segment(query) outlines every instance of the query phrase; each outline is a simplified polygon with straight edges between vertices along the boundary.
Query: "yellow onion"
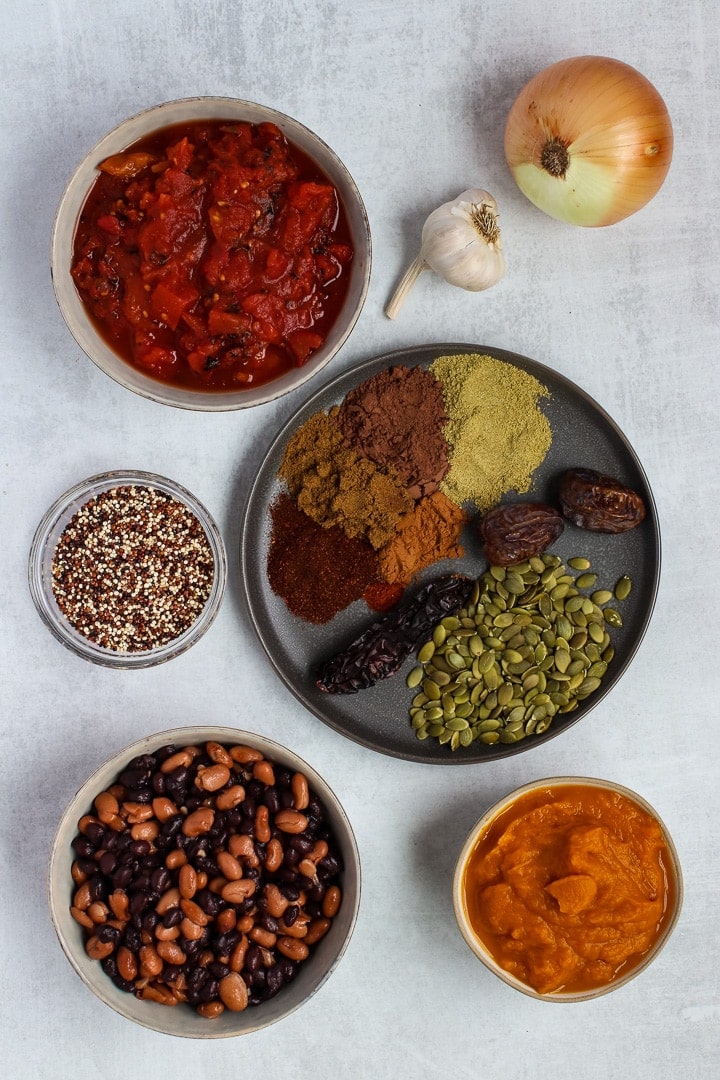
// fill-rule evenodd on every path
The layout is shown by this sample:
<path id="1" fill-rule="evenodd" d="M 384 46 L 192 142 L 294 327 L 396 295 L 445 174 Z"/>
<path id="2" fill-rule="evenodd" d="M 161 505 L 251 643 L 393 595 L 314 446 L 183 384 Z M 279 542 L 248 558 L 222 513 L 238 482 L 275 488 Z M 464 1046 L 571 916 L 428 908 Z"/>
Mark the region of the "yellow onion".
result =
<path id="1" fill-rule="evenodd" d="M 529 200 L 553 218 L 581 226 L 602 226 L 616 223 L 642 208 L 659 190 L 670 167 L 673 145 L 672 127 L 665 103 L 653 85 L 636 69 L 620 61 L 604 57 L 584 56 L 558 61 L 531 79 L 519 94 L 508 115 L 505 134 L 505 157 L 518 185 Z"/>

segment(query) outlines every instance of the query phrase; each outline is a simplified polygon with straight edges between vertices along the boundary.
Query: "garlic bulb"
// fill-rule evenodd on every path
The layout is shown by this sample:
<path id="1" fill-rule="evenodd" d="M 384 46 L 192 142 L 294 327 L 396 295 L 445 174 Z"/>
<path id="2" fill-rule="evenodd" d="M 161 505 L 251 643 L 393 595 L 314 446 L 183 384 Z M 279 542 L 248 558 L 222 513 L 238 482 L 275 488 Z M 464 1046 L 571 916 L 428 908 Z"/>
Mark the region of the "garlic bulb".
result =
<path id="1" fill-rule="evenodd" d="M 386 315 L 394 320 L 420 273 L 430 268 L 449 283 L 470 291 L 482 291 L 496 284 L 505 272 L 496 201 L 486 190 L 469 188 L 453 201 L 444 204 L 430 214 L 423 227 L 420 253 L 405 273 L 386 309 Z"/>

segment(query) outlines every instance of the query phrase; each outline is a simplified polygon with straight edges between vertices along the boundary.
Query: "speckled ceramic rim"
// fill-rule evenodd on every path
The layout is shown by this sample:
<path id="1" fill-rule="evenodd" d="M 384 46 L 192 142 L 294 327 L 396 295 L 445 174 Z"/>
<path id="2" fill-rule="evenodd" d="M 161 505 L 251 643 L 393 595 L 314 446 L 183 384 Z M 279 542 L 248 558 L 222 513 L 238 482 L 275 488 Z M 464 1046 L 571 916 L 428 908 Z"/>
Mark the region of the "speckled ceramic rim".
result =
<path id="1" fill-rule="evenodd" d="M 195 97 L 171 101 L 149 108 L 128 119 L 104 136 L 76 168 L 61 198 L 54 221 L 51 239 L 51 272 L 56 299 L 64 319 L 77 344 L 100 369 L 125 388 L 158 403 L 191 410 L 217 412 L 241 409 L 269 402 L 303 385 L 329 363 L 349 336 L 363 308 L 369 284 L 371 265 L 371 239 L 367 213 L 355 182 L 338 156 L 319 136 L 298 121 L 271 108 L 239 99 L 220 97 Z M 313 159 L 336 187 L 347 215 L 354 248 L 348 292 L 345 302 L 322 347 L 303 365 L 264 385 L 240 391 L 206 392 L 174 387 L 151 378 L 121 359 L 99 336 L 90 321 L 69 272 L 77 223 L 89 190 L 97 176 L 96 163 L 119 152 L 151 132 L 175 124 L 202 119 L 247 121 L 253 123 L 273 122 L 290 140 Z"/>
<path id="2" fill-rule="evenodd" d="M 134 742 L 98 768 L 80 788 L 61 817 L 51 848 L 48 870 L 48 900 L 53 927 L 66 957 L 85 985 L 103 1002 L 124 1017 L 144 1027 L 170 1035 L 192 1038 L 213 1039 L 237 1036 L 260 1030 L 291 1014 L 318 991 L 338 965 L 349 943 L 357 920 L 361 889 L 360 857 L 352 827 L 336 795 L 324 779 L 303 759 L 289 749 L 261 735 L 229 727 L 193 726 L 160 732 Z M 340 846 L 344 863 L 342 882 L 343 901 L 328 933 L 316 946 L 311 957 L 299 967 L 296 978 L 268 1001 L 238 1013 L 227 1011 L 213 1021 L 204 1020 L 192 1008 L 179 1006 L 172 1008 L 139 999 L 118 989 L 104 973 L 99 963 L 88 958 L 83 947 L 83 931 L 68 913 L 72 891 L 71 867 L 74 856 L 71 846 L 79 818 L 90 809 L 95 796 L 107 787 L 133 758 L 172 743 L 181 746 L 205 743 L 211 739 L 226 745 L 244 744 L 258 749 L 273 762 L 304 773 L 312 789 L 323 801 L 330 824 Z"/>
<path id="3" fill-rule="evenodd" d="M 31 545 L 28 567 L 28 576 L 30 591 L 38 613 L 55 638 L 78 656 L 103 666 L 121 669 L 144 668 L 161 664 L 182 654 L 201 638 L 215 619 L 223 598 L 227 575 L 227 559 L 223 540 L 217 525 L 205 507 L 186 489 L 172 480 L 149 472 L 126 470 L 100 474 L 80 482 L 60 496 L 47 511 L 38 526 Z M 211 547 L 215 568 L 214 580 L 204 609 L 192 625 L 181 635 L 157 649 L 132 653 L 120 653 L 98 646 L 79 633 L 62 614 L 55 600 L 52 587 L 52 561 L 60 536 L 74 514 L 89 500 L 104 491 L 131 485 L 147 487 L 167 494 L 187 506 L 200 523 Z"/>
<path id="4" fill-rule="evenodd" d="M 509 986 L 537 1000 L 559 1003 L 587 1001 L 604 995 L 625 985 L 646 969 L 659 954 L 667 942 L 679 918 L 683 900 L 683 884 L 680 863 L 674 843 L 665 825 L 654 808 L 642 797 L 633 791 L 617 783 L 597 778 L 562 776 L 533 781 L 514 790 L 487 810 L 472 829 L 461 851 L 456 864 L 452 888 L 453 905 L 458 926 L 467 945 L 486 967 Z M 473 931 L 467 916 L 463 881 L 466 864 L 480 837 L 497 817 L 523 795 L 531 792 L 571 785 L 591 786 L 618 793 L 644 810 L 658 822 L 671 859 L 669 870 L 673 875 L 675 887 L 674 908 L 656 943 L 640 963 L 618 979 L 606 986 L 582 992 L 541 994 L 507 972 L 499 965 Z"/>

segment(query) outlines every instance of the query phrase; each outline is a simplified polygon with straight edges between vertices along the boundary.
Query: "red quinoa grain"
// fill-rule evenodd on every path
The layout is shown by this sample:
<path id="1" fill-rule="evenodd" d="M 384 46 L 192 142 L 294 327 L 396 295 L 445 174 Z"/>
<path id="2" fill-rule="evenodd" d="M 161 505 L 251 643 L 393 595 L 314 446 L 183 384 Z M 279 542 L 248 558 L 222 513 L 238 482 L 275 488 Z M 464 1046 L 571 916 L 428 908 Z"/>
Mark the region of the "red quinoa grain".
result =
<path id="1" fill-rule="evenodd" d="M 149 487 L 130 485 L 110 489 L 89 500 L 76 512 L 59 538 L 52 562 L 53 593 L 60 611 L 77 631 L 96 645 L 118 652 L 139 652 L 155 649 L 179 637 L 198 619 L 209 597 L 214 577 L 214 558 L 204 529 L 191 510 L 176 498 Z"/>

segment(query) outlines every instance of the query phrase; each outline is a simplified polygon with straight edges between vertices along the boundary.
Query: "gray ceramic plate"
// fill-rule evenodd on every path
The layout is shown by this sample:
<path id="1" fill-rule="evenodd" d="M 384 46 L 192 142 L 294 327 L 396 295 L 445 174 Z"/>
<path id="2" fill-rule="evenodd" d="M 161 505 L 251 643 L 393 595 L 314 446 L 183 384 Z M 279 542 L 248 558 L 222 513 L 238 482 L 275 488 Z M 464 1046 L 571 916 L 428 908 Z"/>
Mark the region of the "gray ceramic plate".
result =
<path id="1" fill-rule="evenodd" d="M 610 692 L 633 659 L 647 628 L 656 599 L 660 570 L 660 537 L 654 500 L 642 466 L 623 433 L 598 404 L 571 381 L 535 361 L 510 352 L 480 345 L 444 343 L 384 354 L 334 379 L 308 400 L 274 440 L 258 472 L 248 497 L 241 538 L 242 577 L 251 618 L 269 659 L 285 684 L 309 711 L 338 732 L 367 747 L 402 759 L 435 764 L 461 764 L 486 762 L 529 750 L 556 736 L 583 717 Z M 612 632 L 616 653 L 600 688 L 571 713 L 556 717 L 545 735 L 527 737 L 516 744 L 489 747 L 476 743 L 454 752 L 430 739 L 418 741 L 410 725 L 408 710 L 413 693 L 405 686 L 405 676 L 413 665 L 412 656 L 394 677 L 354 695 L 327 695 L 315 688 L 313 672 L 319 663 L 347 644 L 377 617 L 358 601 L 325 626 L 315 627 L 294 617 L 267 584 L 266 563 L 269 535 L 269 505 L 280 490 L 277 473 L 289 436 L 314 413 L 339 403 L 348 391 L 383 369 L 399 364 L 428 367 L 438 356 L 462 353 L 485 353 L 526 370 L 548 388 L 551 396 L 540 403 L 553 429 L 553 446 L 536 474 L 532 497 L 551 502 L 558 475 L 567 468 L 590 467 L 622 480 L 643 497 L 648 515 L 640 526 L 623 535 L 611 536 L 584 531 L 569 524 L 551 551 L 565 559 L 581 554 L 589 558 L 598 577 L 597 587 L 612 588 L 622 573 L 631 576 L 634 590 L 622 606 L 624 626 Z M 464 535 L 466 558 L 438 563 L 424 573 L 423 580 L 452 570 L 476 576 L 487 567 L 471 524 Z"/>

